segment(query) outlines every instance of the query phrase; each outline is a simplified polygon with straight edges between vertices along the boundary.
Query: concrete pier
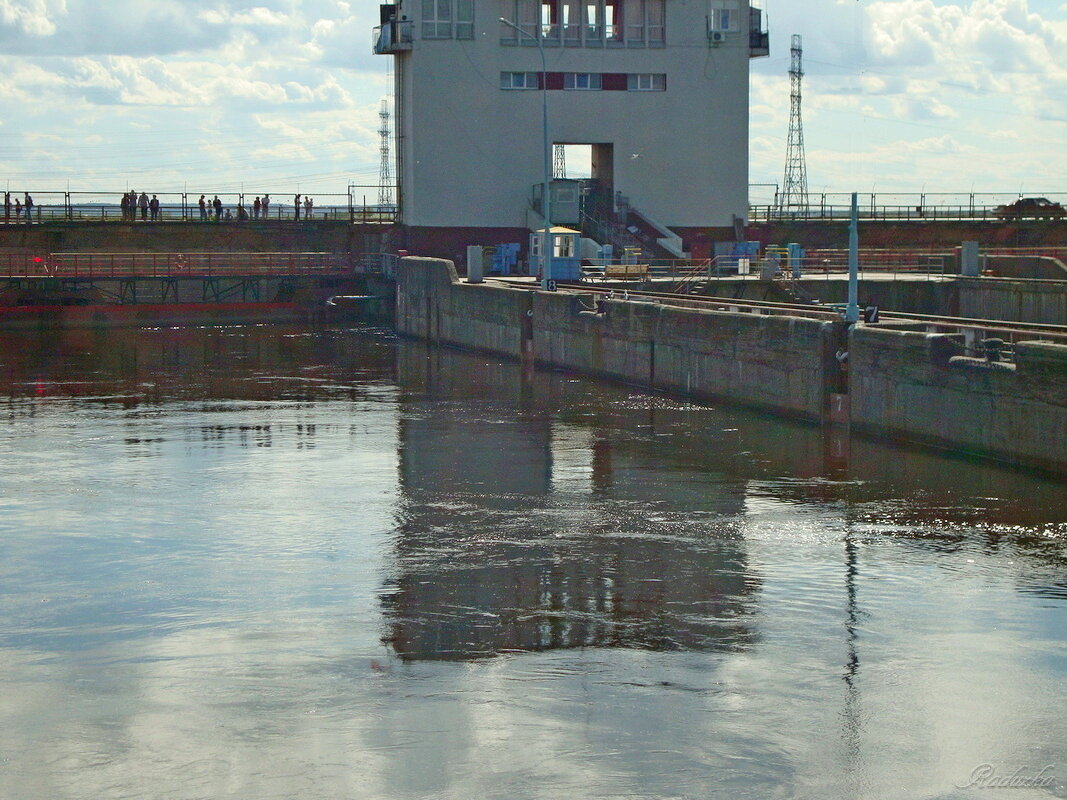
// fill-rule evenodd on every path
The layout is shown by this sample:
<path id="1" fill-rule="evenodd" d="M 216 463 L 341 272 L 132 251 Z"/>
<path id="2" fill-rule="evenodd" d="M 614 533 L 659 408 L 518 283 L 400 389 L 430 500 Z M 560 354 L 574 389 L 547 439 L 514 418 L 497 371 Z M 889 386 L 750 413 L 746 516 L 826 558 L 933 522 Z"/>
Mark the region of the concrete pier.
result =
<path id="1" fill-rule="evenodd" d="M 840 321 L 675 307 L 631 300 L 605 300 L 598 311 L 590 297 L 564 292 L 550 293 L 490 284 L 463 284 L 450 261 L 405 257 L 397 273 L 397 330 L 405 335 L 597 375 L 694 398 L 719 399 L 814 421 L 830 421 L 831 399 L 845 396 L 843 421 L 863 430 L 1067 473 L 1067 345 L 1018 343 L 1016 364 L 991 364 L 960 357 L 959 337 L 880 326 L 855 326 L 850 333 Z M 847 372 L 838 356 L 847 352 Z"/>

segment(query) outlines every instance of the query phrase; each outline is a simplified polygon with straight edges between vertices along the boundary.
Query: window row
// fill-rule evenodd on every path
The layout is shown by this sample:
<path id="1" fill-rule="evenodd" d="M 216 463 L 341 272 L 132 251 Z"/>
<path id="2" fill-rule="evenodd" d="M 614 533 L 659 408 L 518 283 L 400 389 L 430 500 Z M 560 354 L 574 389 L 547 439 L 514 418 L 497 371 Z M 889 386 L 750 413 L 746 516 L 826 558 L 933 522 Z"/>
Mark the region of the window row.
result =
<path id="1" fill-rule="evenodd" d="M 422 24 L 421 31 L 423 39 L 474 39 L 474 0 L 422 0 Z"/>
<path id="2" fill-rule="evenodd" d="M 665 0 L 501 0 L 501 17 L 515 23 L 520 33 L 508 24 L 501 23 L 501 42 L 515 44 L 541 39 L 547 44 L 571 46 L 593 45 L 638 46 L 662 46 L 665 41 Z"/>
<path id="3" fill-rule="evenodd" d="M 666 75 L 653 73 L 591 73 L 569 72 L 548 72 L 545 76 L 547 90 L 636 91 L 666 91 Z M 500 83 L 502 89 L 515 90 L 532 89 L 542 89 L 542 72 L 501 72 Z"/>

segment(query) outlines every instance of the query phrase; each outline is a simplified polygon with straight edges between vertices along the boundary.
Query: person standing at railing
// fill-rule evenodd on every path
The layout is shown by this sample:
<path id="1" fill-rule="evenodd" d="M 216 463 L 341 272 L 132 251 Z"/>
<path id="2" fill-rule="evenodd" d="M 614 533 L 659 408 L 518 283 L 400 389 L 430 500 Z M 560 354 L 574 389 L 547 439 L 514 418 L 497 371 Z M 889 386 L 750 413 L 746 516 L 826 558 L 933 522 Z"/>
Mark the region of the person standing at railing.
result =
<path id="1" fill-rule="evenodd" d="M 270 198 L 269 194 L 264 194 L 262 201 L 262 212 L 264 220 L 269 218 L 269 212 Z"/>
<path id="2" fill-rule="evenodd" d="M 300 218 L 301 204 L 301 196 L 299 193 L 294 196 L 294 220 L 298 222 Z"/>
<path id="3" fill-rule="evenodd" d="M 21 218 L 22 208 L 22 204 L 20 200 L 16 197 L 15 206 L 15 222 L 18 223 Z"/>
<path id="4" fill-rule="evenodd" d="M 213 199 L 212 204 L 214 210 L 215 216 L 215 221 L 217 222 L 221 221 L 222 215 L 222 202 L 216 194 Z"/>
<path id="5" fill-rule="evenodd" d="M 26 191 L 25 196 L 24 209 L 27 223 L 32 223 L 32 210 L 34 205 L 33 200 L 29 193 Z"/>
<path id="6" fill-rule="evenodd" d="M 254 201 L 253 206 L 253 218 L 255 221 L 259 219 L 262 206 L 261 200 L 259 196 L 257 196 Z"/>
<path id="7" fill-rule="evenodd" d="M 149 199 L 146 193 L 142 192 L 139 197 L 138 202 L 141 212 L 141 221 L 147 221 L 148 217 L 149 204 Z"/>
<path id="8" fill-rule="evenodd" d="M 203 223 L 208 221 L 208 216 L 206 199 L 204 194 L 202 194 L 199 199 L 198 203 L 200 214 L 200 219 Z"/>
<path id="9" fill-rule="evenodd" d="M 149 207 L 151 214 L 151 220 L 154 222 L 158 221 L 160 214 L 160 204 L 157 195 L 153 194 Z"/>
<path id="10" fill-rule="evenodd" d="M 5 224 L 10 221 L 11 201 L 10 192 L 4 192 L 4 220 Z"/>

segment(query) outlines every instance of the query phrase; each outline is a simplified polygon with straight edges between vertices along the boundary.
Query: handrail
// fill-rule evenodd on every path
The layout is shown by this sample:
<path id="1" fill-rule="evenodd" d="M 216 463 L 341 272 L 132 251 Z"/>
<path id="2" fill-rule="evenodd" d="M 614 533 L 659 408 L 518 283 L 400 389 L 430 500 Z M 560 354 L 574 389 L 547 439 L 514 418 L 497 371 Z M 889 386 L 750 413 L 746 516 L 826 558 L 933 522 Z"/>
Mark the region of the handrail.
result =
<path id="1" fill-rule="evenodd" d="M 340 275 L 352 273 L 355 269 L 347 254 L 328 252 L 280 253 L 227 253 L 205 252 L 175 253 L 93 253 L 54 253 L 43 256 L 16 253 L 0 254 L 0 276 L 8 279 L 25 278 L 99 279 L 248 277 L 253 276 Z"/>
<path id="2" fill-rule="evenodd" d="M 15 203 L 24 199 L 26 191 L 8 191 L 10 206 L 0 208 L 0 226 L 50 223 L 55 222 L 122 222 L 141 225 L 162 222 L 203 222 L 199 206 L 199 198 L 202 193 L 209 204 L 217 196 L 221 200 L 223 210 L 229 210 L 233 219 L 216 221 L 213 207 L 207 207 L 208 222 L 224 225 L 243 225 L 259 222 L 264 223 L 297 222 L 294 194 L 288 192 L 274 193 L 234 191 L 177 191 L 152 193 L 159 201 L 158 212 L 154 216 L 148 208 L 143 215 L 139 205 L 132 217 L 124 214 L 120 204 L 123 191 L 65 191 L 46 189 L 29 192 L 34 203 L 28 219 L 24 209 L 17 216 Z M 347 192 L 313 192 L 312 220 L 317 221 L 346 221 L 363 224 L 394 224 L 398 218 L 397 205 L 374 203 L 380 192 L 379 185 L 350 185 Z M 254 206 L 256 198 L 269 194 L 270 202 L 268 209 L 257 217 Z M 306 210 L 301 202 L 299 222 L 306 222 Z M 241 206 L 247 214 L 247 219 L 238 219 Z"/>

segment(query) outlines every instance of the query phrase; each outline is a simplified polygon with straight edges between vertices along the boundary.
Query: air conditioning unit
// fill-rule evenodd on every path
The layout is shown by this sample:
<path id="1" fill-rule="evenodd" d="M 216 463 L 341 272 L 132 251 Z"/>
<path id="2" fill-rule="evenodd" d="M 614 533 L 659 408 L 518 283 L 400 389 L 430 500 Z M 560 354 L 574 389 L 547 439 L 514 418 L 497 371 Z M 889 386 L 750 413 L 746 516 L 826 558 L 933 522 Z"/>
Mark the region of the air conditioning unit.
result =
<path id="1" fill-rule="evenodd" d="M 724 42 L 726 38 L 726 34 L 724 31 L 716 30 L 710 30 L 708 33 L 709 42 L 717 44 Z"/>

